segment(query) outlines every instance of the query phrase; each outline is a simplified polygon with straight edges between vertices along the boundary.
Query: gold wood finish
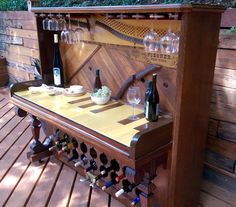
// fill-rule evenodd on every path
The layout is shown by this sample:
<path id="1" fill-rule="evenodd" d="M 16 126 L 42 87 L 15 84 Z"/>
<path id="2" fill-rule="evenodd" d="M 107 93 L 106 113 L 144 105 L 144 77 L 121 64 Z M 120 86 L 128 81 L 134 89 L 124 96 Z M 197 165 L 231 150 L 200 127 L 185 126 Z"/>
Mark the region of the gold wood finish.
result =
<path id="1" fill-rule="evenodd" d="M 133 122 L 125 125 L 117 122 L 124 119 L 132 113 L 132 106 L 122 104 L 116 107 L 113 106 L 119 103 L 115 101 L 111 101 L 106 105 L 96 105 L 88 107 L 79 107 L 92 102 L 91 100 L 83 101 L 77 104 L 73 104 L 67 103 L 74 100 L 78 100 L 82 99 L 89 97 L 89 94 L 84 95 L 79 97 L 66 97 L 63 95 L 54 96 L 50 96 L 46 93 L 36 94 L 30 94 L 29 91 L 23 91 L 19 92 L 16 92 L 16 95 L 20 96 L 42 107 L 69 119 L 88 128 L 92 129 L 97 132 L 109 138 L 126 146 L 130 146 L 131 141 L 134 135 L 138 132 L 135 128 L 148 122 L 144 117 L 139 120 Z M 142 113 L 143 110 L 136 108 L 136 113 Z M 105 107 L 111 107 L 108 110 L 102 111 Z M 94 110 L 98 110 L 96 113 L 92 112 Z M 101 110 L 101 112 L 98 111 Z"/>

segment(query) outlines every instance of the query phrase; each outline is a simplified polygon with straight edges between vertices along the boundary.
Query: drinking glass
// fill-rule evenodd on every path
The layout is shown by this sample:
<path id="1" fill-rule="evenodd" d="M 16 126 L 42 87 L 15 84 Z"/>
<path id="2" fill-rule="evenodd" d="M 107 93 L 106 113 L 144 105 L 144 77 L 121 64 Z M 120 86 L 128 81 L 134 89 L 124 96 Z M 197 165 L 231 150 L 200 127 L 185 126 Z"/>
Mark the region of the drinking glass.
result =
<path id="1" fill-rule="evenodd" d="M 179 47 L 179 38 L 175 33 L 171 32 L 171 28 L 170 25 L 168 31 L 160 40 L 160 48 L 162 53 L 168 53 L 166 54 L 174 53 L 178 53 Z"/>
<path id="2" fill-rule="evenodd" d="M 131 116 L 129 116 L 129 119 L 132 120 L 137 120 L 140 118 L 136 115 L 135 114 L 135 105 L 138 105 L 140 103 L 141 99 L 141 95 L 140 88 L 136 86 L 131 86 L 133 87 L 129 87 L 127 93 L 127 98 L 128 102 L 132 105 L 133 109 L 133 112 Z"/>
<path id="3" fill-rule="evenodd" d="M 40 15 L 44 18 L 42 22 L 43 30 L 48 30 L 48 23 L 49 19 L 48 16 L 44 15 L 46 14 L 42 14 Z"/>
<path id="4" fill-rule="evenodd" d="M 48 30 L 53 31 L 57 31 L 58 29 L 58 22 L 55 17 L 55 15 L 51 14 L 50 15 L 50 20 L 48 22 Z"/>
<path id="5" fill-rule="evenodd" d="M 147 33 L 144 35 L 143 43 L 145 48 L 146 53 L 147 52 L 154 52 L 158 51 L 159 47 L 158 41 L 159 39 L 159 35 L 155 32 L 153 28 L 151 28 L 151 30 Z"/>
<path id="6" fill-rule="evenodd" d="M 57 22 L 58 20 L 58 30 L 60 31 L 64 30 L 64 29 L 66 26 L 66 21 L 64 17 L 62 16 L 64 15 L 59 14 L 57 15 L 58 19 Z"/>

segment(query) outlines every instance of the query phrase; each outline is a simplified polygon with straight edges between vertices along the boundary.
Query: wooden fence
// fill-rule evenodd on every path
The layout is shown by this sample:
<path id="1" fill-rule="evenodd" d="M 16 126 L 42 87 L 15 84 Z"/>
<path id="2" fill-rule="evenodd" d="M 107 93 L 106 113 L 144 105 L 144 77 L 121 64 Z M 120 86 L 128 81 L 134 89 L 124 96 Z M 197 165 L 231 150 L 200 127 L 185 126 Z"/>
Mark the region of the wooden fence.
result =
<path id="1" fill-rule="evenodd" d="M 33 58 L 39 58 L 38 44 L 37 39 L 36 25 L 34 15 L 33 13 L 25 12 L 19 12 L 12 11 L 8 12 L 0 12 L 0 54 L 6 58 L 7 67 L 9 75 L 10 82 L 16 82 L 33 79 L 34 75 L 33 76 L 33 71 L 34 67 L 31 65 Z"/>
<path id="2" fill-rule="evenodd" d="M 229 29 L 236 26 L 236 9 L 228 9 L 223 16 L 221 26 L 219 44 L 217 54 L 216 66 L 215 70 L 214 81 L 209 119 L 209 127 L 208 136 L 206 157 L 204 173 L 204 178 L 236 194 L 236 31 L 230 33 Z"/>
<path id="3" fill-rule="evenodd" d="M 236 32 L 229 32 L 229 28 L 235 26 L 236 18 L 236 10 L 231 9 L 226 11 L 223 16 L 222 23 L 222 27 L 220 33 L 220 39 L 217 58 L 212 97 L 209 121 L 209 128 L 205 166 L 203 177 L 208 180 L 231 191 L 236 193 L 236 107 Z M 39 57 L 36 27 L 34 14 L 27 12 L 0 12 L 0 54 L 6 58 L 7 67 L 11 83 L 26 80 L 34 79 L 33 71 L 32 60 Z"/>

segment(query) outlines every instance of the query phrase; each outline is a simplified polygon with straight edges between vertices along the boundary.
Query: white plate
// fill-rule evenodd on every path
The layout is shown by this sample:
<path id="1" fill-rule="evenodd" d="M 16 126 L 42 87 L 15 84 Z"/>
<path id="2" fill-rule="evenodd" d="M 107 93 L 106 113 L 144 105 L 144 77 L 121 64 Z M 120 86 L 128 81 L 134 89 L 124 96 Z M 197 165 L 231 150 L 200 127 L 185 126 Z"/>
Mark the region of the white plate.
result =
<path id="1" fill-rule="evenodd" d="M 68 89 L 65 89 L 64 91 L 64 95 L 67 96 L 80 96 L 85 94 L 87 92 L 84 90 L 80 90 L 79 92 L 75 92 Z"/>

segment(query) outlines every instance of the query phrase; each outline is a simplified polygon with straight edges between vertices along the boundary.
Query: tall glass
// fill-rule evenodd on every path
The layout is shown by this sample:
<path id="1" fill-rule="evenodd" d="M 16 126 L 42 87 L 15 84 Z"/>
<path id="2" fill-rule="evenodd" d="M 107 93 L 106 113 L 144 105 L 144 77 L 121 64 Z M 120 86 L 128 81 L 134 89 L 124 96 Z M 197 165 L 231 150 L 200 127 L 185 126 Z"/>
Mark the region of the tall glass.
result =
<path id="1" fill-rule="evenodd" d="M 131 116 L 129 116 L 129 119 L 132 120 L 137 120 L 140 118 L 136 115 L 135 114 L 135 106 L 139 104 L 141 100 L 141 95 L 140 88 L 136 86 L 131 86 L 133 87 L 129 87 L 127 93 L 127 101 L 131 104 L 133 108 L 133 112 Z"/>

